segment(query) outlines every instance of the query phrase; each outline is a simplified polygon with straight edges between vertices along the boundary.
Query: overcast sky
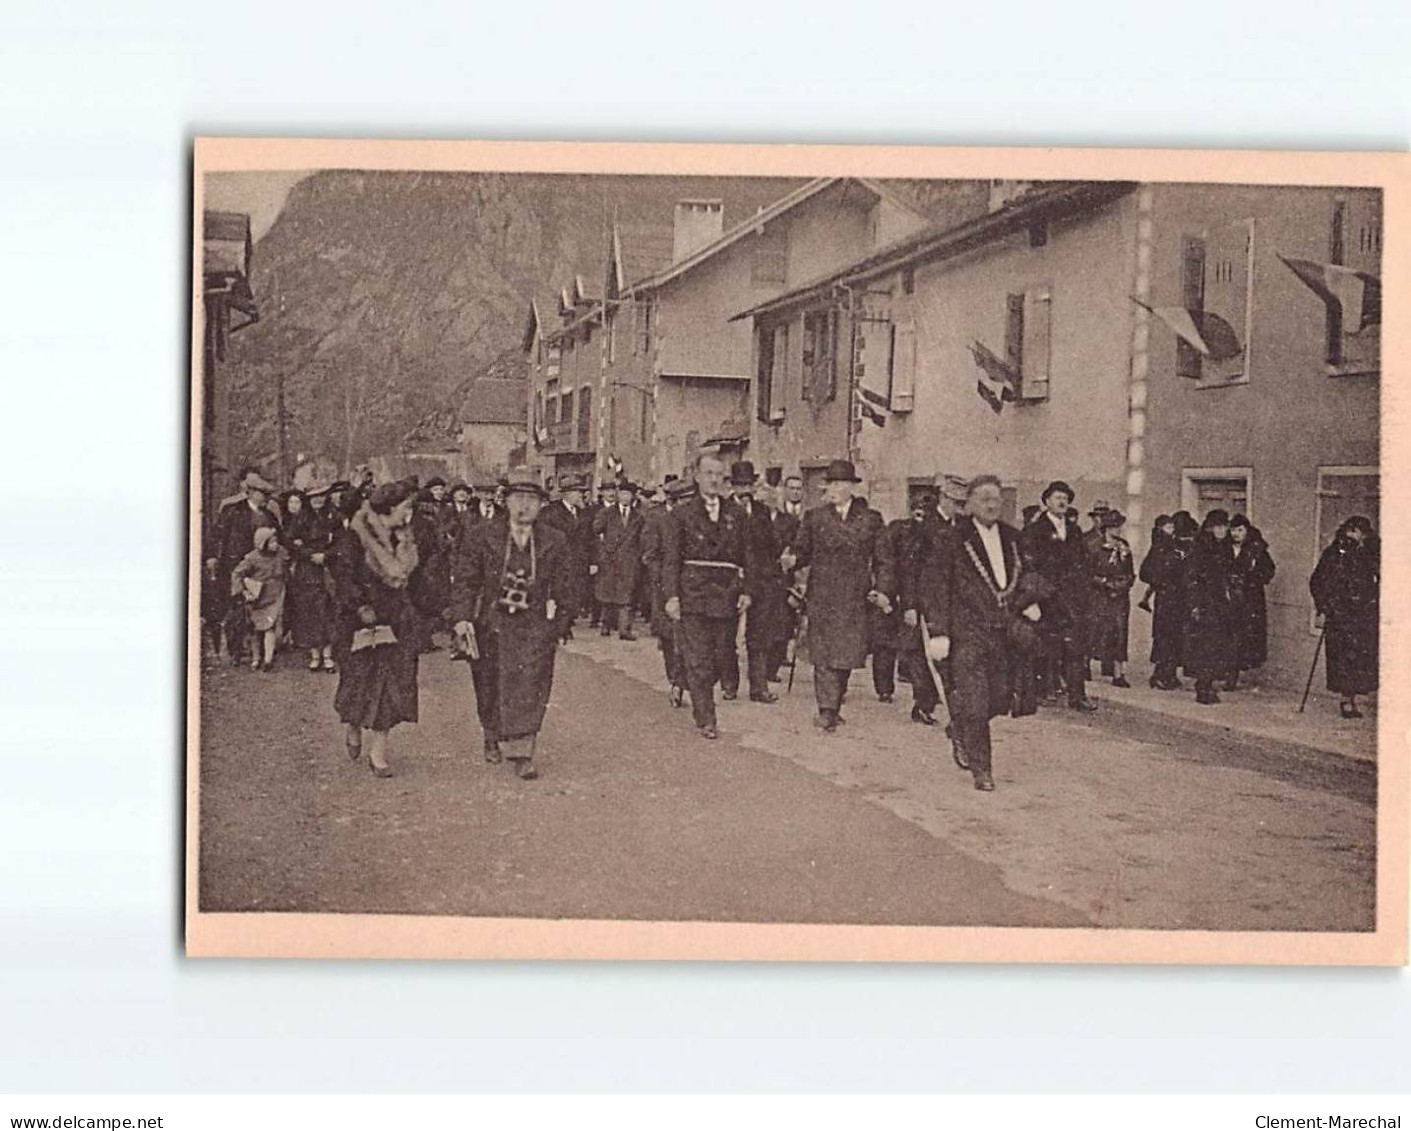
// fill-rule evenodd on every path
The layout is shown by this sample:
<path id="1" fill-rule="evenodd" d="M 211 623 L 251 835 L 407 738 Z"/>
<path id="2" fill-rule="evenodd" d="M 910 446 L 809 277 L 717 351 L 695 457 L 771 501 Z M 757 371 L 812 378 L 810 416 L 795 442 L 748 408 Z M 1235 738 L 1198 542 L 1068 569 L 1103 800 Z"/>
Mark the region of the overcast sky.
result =
<path id="1" fill-rule="evenodd" d="M 290 190 L 299 181 L 310 175 L 310 171 L 274 171 L 268 172 L 206 173 L 204 204 L 205 208 L 241 212 L 250 214 L 253 239 L 257 241 L 269 230 L 283 207 Z"/>

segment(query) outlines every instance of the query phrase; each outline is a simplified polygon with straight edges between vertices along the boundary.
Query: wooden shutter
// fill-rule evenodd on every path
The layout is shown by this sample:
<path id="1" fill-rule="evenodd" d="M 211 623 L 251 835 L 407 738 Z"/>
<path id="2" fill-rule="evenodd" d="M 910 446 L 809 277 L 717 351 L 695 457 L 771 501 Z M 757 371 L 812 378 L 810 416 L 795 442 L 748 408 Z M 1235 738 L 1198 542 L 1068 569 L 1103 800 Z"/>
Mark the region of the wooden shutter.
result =
<path id="1" fill-rule="evenodd" d="M 756 383 L 756 416 L 759 421 L 767 423 L 772 419 L 771 400 L 773 389 L 773 372 L 775 356 L 774 342 L 777 331 L 762 328 L 756 336 L 756 347 L 757 351 L 755 379 Z"/>
<path id="2" fill-rule="evenodd" d="M 1381 278 L 1382 203 L 1380 190 L 1359 190 L 1350 194 L 1345 202 L 1344 217 L 1344 260 L 1347 267 Z M 1374 323 L 1360 330 L 1360 311 L 1343 312 L 1339 320 L 1340 338 L 1340 363 L 1343 371 L 1373 372 L 1380 370 L 1380 323 Z"/>
<path id="3" fill-rule="evenodd" d="M 1206 238 L 1203 293 L 1203 311 L 1218 315 L 1230 325 L 1244 351 L 1236 357 L 1220 363 L 1206 357 L 1202 365 L 1202 378 L 1208 381 L 1227 381 L 1246 376 L 1249 351 L 1248 295 L 1253 251 L 1254 223 L 1252 218 L 1213 228 Z"/>
<path id="4" fill-rule="evenodd" d="M 1024 401 L 1039 401 L 1048 399 L 1051 358 L 1051 326 L 1052 308 L 1050 287 L 1043 287 L 1027 292 L 1024 299 L 1021 382 L 1018 397 Z"/>
<path id="5" fill-rule="evenodd" d="M 890 407 L 893 412 L 911 412 L 914 407 L 915 382 L 917 359 L 915 322 L 907 318 L 893 326 L 892 338 L 891 387 Z"/>
<path id="6" fill-rule="evenodd" d="M 823 387 L 826 391 L 824 400 L 833 400 L 837 394 L 838 356 L 839 320 L 837 308 L 830 307 L 827 312 L 824 363 L 826 367 L 822 376 Z"/>
<path id="7" fill-rule="evenodd" d="M 770 371 L 770 391 L 769 396 L 770 422 L 775 423 L 784 420 L 789 358 L 788 346 L 789 336 L 789 328 L 787 324 L 781 324 L 774 329 L 771 342 L 772 356 Z"/>
<path id="8" fill-rule="evenodd" d="M 1181 261 L 1181 305 L 1188 310 L 1198 326 L 1203 313 L 1206 251 L 1204 237 L 1196 235 L 1187 235 L 1182 238 Z M 1202 357 L 1197 349 L 1182 339 L 1177 338 L 1177 371 L 1179 376 L 1198 379 L 1202 374 Z"/>

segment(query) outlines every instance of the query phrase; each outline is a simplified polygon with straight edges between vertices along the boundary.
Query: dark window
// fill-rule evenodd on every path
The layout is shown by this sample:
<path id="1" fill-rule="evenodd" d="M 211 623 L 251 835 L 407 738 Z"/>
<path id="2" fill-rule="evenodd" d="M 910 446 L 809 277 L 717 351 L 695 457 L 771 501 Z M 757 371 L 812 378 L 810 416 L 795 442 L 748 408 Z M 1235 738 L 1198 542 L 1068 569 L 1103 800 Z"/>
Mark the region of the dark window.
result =
<path id="1" fill-rule="evenodd" d="M 1007 300 L 1006 335 L 1005 340 L 1006 358 L 1016 373 L 1023 373 L 1024 310 L 1026 297 L 1022 294 L 1008 294 Z"/>
<path id="2" fill-rule="evenodd" d="M 780 226 L 766 228 L 755 237 L 751 273 L 752 284 L 776 286 L 785 284 L 787 277 L 787 242 L 786 231 Z"/>
<path id="3" fill-rule="evenodd" d="M 774 356 L 774 341 L 775 331 L 771 329 L 761 329 L 757 336 L 756 399 L 757 419 L 768 424 L 771 420 L 771 402 Z"/>
<path id="4" fill-rule="evenodd" d="M 1182 274 L 1181 278 L 1182 304 L 1191 315 L 1196 325 L 1200 325 L 1204 311 L 1205 243 L 1202 237 L 1185 236 L 1182 246 Z M 1177 371 L 1179 376 L 1197 378 L 1201 376 L 1201 353 L 1183 339 L 1177 339 Z"/>
<path id="5" fill-rule="evenodd" d="M 592 447 L 592 406 L 591 391 L 589 386 L 584 386 L 579 395 L 578 438 L 578 449 L 587 450 Z"/>
<path id="6" fill-rule="evenodd" d="M 837 311 L 830 308 L 806 312 L 803 319 L 803 337 L 801 353 L 801 368 L 802 374 L 801 397 L 820 405 L 836 397 Z"/>
<path id="7" fill-rule="evenodd" d="M 574 392 L 570 390 L 563 393 L 560 403 L 560 423 L 572 423 L 574 416 Z"/>

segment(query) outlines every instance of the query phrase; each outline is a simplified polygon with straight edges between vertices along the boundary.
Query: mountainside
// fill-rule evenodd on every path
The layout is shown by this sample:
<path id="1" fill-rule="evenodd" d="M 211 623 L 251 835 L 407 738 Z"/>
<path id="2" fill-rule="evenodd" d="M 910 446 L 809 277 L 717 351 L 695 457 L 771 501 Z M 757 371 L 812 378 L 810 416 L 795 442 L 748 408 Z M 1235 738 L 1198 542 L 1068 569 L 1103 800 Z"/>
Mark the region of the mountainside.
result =
<path id="1" fill-rule="evenodd" d="M 326 171 L 296 183 L 276 221 L 254 249 L 251 284 L 260 312 L 260 322 L 232 336 L 227 364 L 231 387 L 232 452 L 238 460 L 275 450 L 275 377 L 284 375 L 289 454 L 325 455 L 347 467 L 373 455 L 396 453 L 418 421 L 463 412 L 466 392 L 492 363 L 501 373 L 519 342 L 531 296 L 569 283 L 580 272 L 593 293 L 614 216 L 629 240 L 632 232 L 670 236 L 674 202 L 689 198 L 721 198 L 727 228 L 798 185 L 795 180 Z"/>

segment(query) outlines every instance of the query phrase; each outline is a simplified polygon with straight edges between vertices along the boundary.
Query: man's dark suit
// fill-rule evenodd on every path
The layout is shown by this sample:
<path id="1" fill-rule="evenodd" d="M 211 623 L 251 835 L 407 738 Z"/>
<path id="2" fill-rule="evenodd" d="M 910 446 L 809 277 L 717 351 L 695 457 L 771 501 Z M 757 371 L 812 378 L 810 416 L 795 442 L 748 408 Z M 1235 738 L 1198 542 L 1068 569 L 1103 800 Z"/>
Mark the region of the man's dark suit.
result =
<path id="1" fill-rule="evenodd" d="M 741 513 L 722 498 L 717 519 L 712 522 L 705 499 L 696 497 L 675 508 L 664 530 L 661 577 L 663 600 L 680 599 L 680 651 L 691 696 L 693 716 L 698 727 L 716 726 L 713 689 L 735 656 L 735 636 L 739 598 L 747 585 L 744 527 Z"/>
<path id="2" fill-rule="evenodd" d="M 990 719 L 1011 711 L 1013 693 L 1010 646 L 1007 631 L 1012 612 L 1005 605 L 1024 571 L 1017 532 L 1003 523 L 998 524 L 1006 571 L 1005 586 L 999 587 L 974 520 L 962 518 L 953 533 L 937 546 L 921 565 L 916 582 L 916 601 L 932 637 L 943 636 L 950 640 L 950 660 L 954 687 L 950 699 L 957 739 L 977 780 L 991 772 Z"/>
<path id="3" fill-rule="evenodd" d="M 620 505 L 599 510 L 593 521 L 594 551 L 593 564 L 597 566 L 594 582 L 595 595 L 602 608 L 602 622 L 605 632 L 611 628 L 615 616 L 620 636 L 627 638 L 631 636 L 632 613 L 641 561 L 642 516 L 635 507 L 627 507 L 625 518 Z"/>
<path id="4" fill-rule="evenodd" d="M 1021 534 L 1022 551 L 1033 570 L 1043 577 L 1052 593 L 1041 605 L 1043 616 L 1042 631 L 1049 654 L 1050 672 L 1061 667 L 1069 704 L 1076 706 L 1086 700 L 1085 682 L 1088 668 L 1087 643 L 1091 583 L 1087 567 L 1084 534 L 1076 521 L 1064 519 L 1065 534 L 1060 538 L 1056 524 L 1041 512 Z M 1050 674 L 1049 691 L 1056 691 Z"/>

